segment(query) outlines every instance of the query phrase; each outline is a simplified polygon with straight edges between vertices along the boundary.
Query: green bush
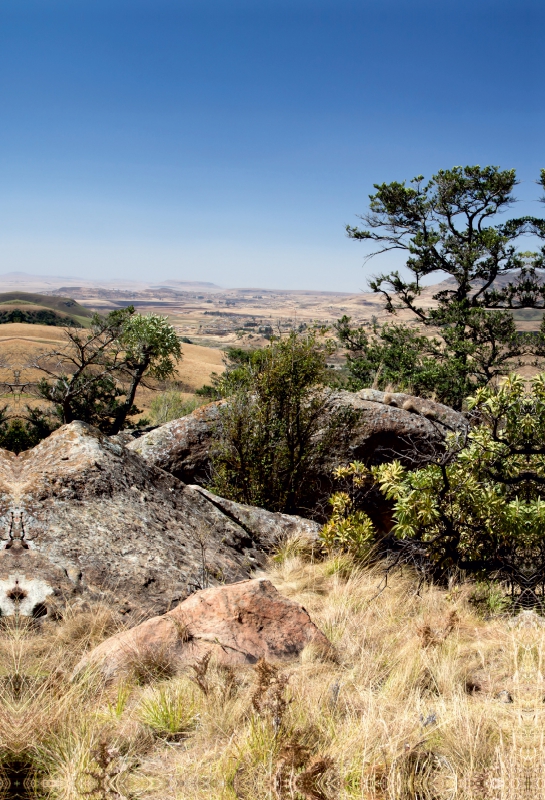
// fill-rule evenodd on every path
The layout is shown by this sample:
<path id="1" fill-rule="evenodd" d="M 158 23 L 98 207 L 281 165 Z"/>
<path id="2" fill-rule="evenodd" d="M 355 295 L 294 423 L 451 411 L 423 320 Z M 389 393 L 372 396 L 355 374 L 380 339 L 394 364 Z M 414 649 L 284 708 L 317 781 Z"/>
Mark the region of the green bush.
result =
<path id="1" fill-rule="evenodd" d="M 361 462 L 354 462 L 346 467 L 339 467 L 334 472 L 335 479 L 350 483 L 346 491 L 336 491 L 329 500 L 332 510 L 330 518 L 320 531 L 320 540 L 326 552 L 330 555 L 337 553 L 346 553 L 358 559 L 364 559 L 370 554 L 375 538 L 376 531 L 370 518 L 366 513 L 356 508 L 356 499 L 357 489 L 367 482 L 369 472 Z"/>
<path id="2" fill-rule="evenodd" d="M 348 412 L 332 410 L 328 403 L 328 393 L 324 390 L 331 378 L 326 359 L 335 345 L 318 331 L 300 333 L 293 331 L 262 349 L 251 351 L 232 350 L 225 373 L 217 380 L 216 387 L 219 395 L 229 399 L 221 408 L 212 452 L 213 474 L 211 490 L 229 499 L 287 513 L 310 512 L 306 504 L 312 496 L 319 474 L 319 465 L 335 439 L 344 434 L 350 422 Z"/>
<path id="3" fill-rule="evenodd" d="M 0 447 L 18 454 L 32 448 L 49 435 L 60 423 L 52 416 L 48 416 L 38 409 L 27 407 L 24 416 L 20 416 L 9 418 L 5 416 L 5 412 L 0 412 Z"/>
<path id="4" fill-rule="evenodd" d="M 531 392 L 526 392 L 524 378 L 512 374 L 498 388 L 482 387 L 468 401 L 475 425 L 467 436 L 451 434 L 444 452 L 438 452 L 435 461 L 424 468 L 409 471 L 397 461 L 374 467 L 372 473 L 381 490 L 395 504 L 393 533 L 398 539 L 414 543 L 419 553 L 424 553 L 436 570 L 443 574 L 454 568 L 484 579 L 495 577 L 508 580 L 531 592 L 542 582 L 545 564 L 545 381 L 545 373 L 533 378 Z"/>
<path id="5" fill-rule="evenodd" d="M 344 316 L 334 325 L 340 342 L 347 352 L 348 388 L 353 391 L 368 387 L 384 390 L 395 390 L 433 399 L 459 409 L 467 396 L 481 386 L 487 385 L 491 378 L 506 369 L 508 362 L 528 344 L 529 338 L 517 336 L 512 317 L 508 314 L 475 309 L 466 315 L 462 343 L 458 339 L 459 334 L 453 325 L 444 324 L 440 338 L 425 335 L 414 328 L 403 324 L 390 324 L 367 326 L 352 326 L 350 317 Z"/>

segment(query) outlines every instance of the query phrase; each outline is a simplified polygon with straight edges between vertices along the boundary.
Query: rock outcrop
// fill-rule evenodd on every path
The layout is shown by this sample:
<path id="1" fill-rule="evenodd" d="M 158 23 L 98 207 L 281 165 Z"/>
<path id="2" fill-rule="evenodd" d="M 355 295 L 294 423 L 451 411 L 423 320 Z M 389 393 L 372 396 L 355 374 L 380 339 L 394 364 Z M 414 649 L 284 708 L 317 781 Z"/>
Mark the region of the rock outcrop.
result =
<path id="1" fill-rule="evenodd" d="M 41 615 L 75 595 L 105 599 L 121 612 L 163 613 L 198 589 L 220 582 L 229 583 L 250 577 L 252 570 L 264 562 L 266 549 L 288 531 L 316 537 L 319 527 L 308 521 L 229 503 L 198 487 L 186 485 L 84 423 L 75 422 L 56 431 L 36 447 L 17 456 L 0 450 L 0 580 L 0 613 Z"/>
<path id="2" fill-rule="evenodd" d="M 337 447 L 327 453 L 323 465 L 323 492 L 325 497 L 330 491 L 330 470 L 339 463 L 355 460 L 376 463 L 399 456 L 403 458 L 417 451 L 425 458 L 427 453 L 441 444 L 448 432 L 464 432 L 468 430 L 468 423 L 464 416 L 444 405 L 401 393 L 387 393 L 365 388 L 359 392 L 331 391 L 329 399 L 331 410 L 345 408 L 355 412 L 355 421 L 349 437 L 340 437 Z M 188 416 L 165 424 L 128 443 L 127 447 L 140 455 L 148 463 L 159 467 L 186 482 L 199 484 L 206 481 L 210 472 L 210 453 L 214 429 L 219 423 L 221 406 L 226 400 L 201 407 Z"/>
<path id="3" fill-rule="evenodd" d="M 219 401 L 202 406 L 187 416 L 169 422 L 127 443 L 127 448 L 139 454 L 148 463 L 159 467 L 189 484 L 206 482 L 209 478 L 210 466 L 210 452 L 214 427 L 219 421 L 219 410 L 224 401 Z"/>
<path id="4" fill-rule="evenodd" d="M 76 668 L 76 674 L 87 668 L 96 668 L 107 678 L 130 669 L 139 661 L 152 662 L 154 657 L 170 657 L 176 665 L 192 664 L 211 651 L 217 662 L 230 665 L 255 664 L 261 657 L 270 662 L 290 660 L 298 656 L 307 645 L 311 644 L 325 654 L 332 652 L 330 643 L 314 624 L 303 607 L 280 594 L 268 580 L 248 580 L 241 582 L 197 592 L 165 615 L 152 618 L 133 628 L 114 635 L 102 643 L 82 659 Z"/>

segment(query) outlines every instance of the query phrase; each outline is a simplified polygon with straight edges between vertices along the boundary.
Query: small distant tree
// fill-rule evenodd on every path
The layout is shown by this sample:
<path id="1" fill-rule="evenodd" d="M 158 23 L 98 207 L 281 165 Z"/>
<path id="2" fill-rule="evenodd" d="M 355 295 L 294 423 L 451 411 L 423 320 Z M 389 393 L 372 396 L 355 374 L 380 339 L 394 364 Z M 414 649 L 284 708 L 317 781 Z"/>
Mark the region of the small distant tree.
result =
<path id="1" fill-rule="evenodd" d="M 317 477 L 319 463 L 335 438 L 342 435 L 347 419 L 345 414 L 332 409 L 326 389 L 329 379 L 327 359 L 334 345 L 318 332 L 297 333 L 293 331 L 260 350 L 234 352 L 225 372 L 217 381 L 216 388 L 227 401 L 221 406 L 212 454 L 213 474 L 210 488 L 224 497 L 276 511 L 291 513 L 304 510 L 305 498 L 311 496 Z"/>
<path id="2" fill-rule="evenodd" d="M 181 349 L 175 331 L 165 318 L 155 315 L 139 315 L 132 307 L 112 312 L 105 317 L 94 315 L 90 328 L 86 330 L 66 328 L 64 342 L 60 347 L 40 354 L 30 366 L 44 375 L 37 385 L 37 395 L 51 403 L 61 424 L 69 423 L 77 419 L 87 422 L 110 434 L 118 433 L 124 426 L 128 418 L 139 412 L 134 403 L 137 387 L 148 377 L 163 381 L 174 373 L 177 359 L 181 358 Z"/>
<path id="3" fill-rule="evenodd" d="M 105 317 L 94 315 L 89 329 L 67 328 L 64 333 L 64 341 L 59 347 L 43 352 L 28 366 L 37 370 L 43 376 L 36 387 L 38 395 L 53 405 L 61 424 L 66 424 L 78 419 L 103 428 L 111 422 L 121 390 L 116 381 L 116 374 L 121 368 L 122 361 L 120 339 L 124 325 L 134 311 L 133 306 L 126 309 L 113 311 Z"/>
<path id="4" fill-rule="evenodd" d="M 167 318 L 154 314 L 132 314 L 123 324 L 119 339 L 122 352 L 121 372 L 127 383 L 124 400 L 117 405 L 111 429 L 112 434 L 118 433 L 123 427 L 128 416 L 132 413 L 137 388 L 146 377 L 163 381 L 173 376 L 176 370 L 176 364 L 182 356 L 180 344 L 175 330 L 168 322 Z"/>

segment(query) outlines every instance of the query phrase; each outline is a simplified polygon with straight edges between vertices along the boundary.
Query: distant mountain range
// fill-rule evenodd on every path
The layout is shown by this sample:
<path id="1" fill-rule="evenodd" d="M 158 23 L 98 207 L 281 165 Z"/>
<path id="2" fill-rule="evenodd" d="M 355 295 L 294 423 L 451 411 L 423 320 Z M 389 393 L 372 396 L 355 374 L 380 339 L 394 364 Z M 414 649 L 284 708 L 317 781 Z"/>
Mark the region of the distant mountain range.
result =
<path id="1" fill-rule="evenodd" d="M 72 276 L 61 276 L 35 275 L 23 272 L 8 272 L 0 275 L 0 289 L 4 291 L 22 290 L 34 292 L 49 291 L 62 288 L 77 287 L 92 287 L 125 290 L 143 291 L 162 287 L 184 291 L 216 291 L 223 288 L 213 283 L 196 281 L 183 281 L 172 279 L 161 281 L 115 280 L 89 279 Z"/>

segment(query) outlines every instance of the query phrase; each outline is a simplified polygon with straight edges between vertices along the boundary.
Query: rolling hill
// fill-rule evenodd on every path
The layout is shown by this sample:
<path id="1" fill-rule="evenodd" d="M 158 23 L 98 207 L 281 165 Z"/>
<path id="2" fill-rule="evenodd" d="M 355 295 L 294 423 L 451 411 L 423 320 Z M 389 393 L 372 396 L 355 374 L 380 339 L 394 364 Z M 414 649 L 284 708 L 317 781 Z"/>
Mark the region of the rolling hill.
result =
<path id="1" fill-rule="evenodd" d="M 12 292 L 0 293 L 0 324 L 11 323 L 24 323 L 59 326 L 71 324 L 87 328 L 94 313 L 71 298 L 16 291 Z"/>

